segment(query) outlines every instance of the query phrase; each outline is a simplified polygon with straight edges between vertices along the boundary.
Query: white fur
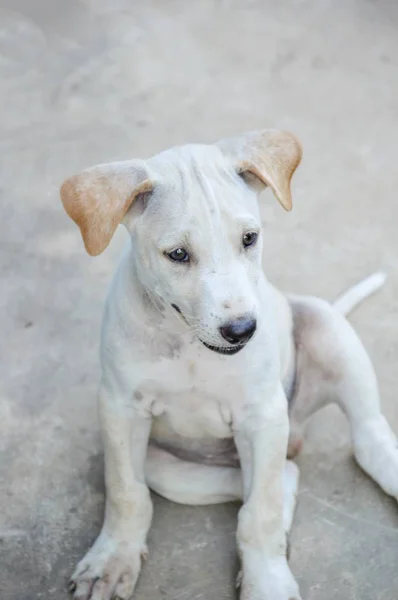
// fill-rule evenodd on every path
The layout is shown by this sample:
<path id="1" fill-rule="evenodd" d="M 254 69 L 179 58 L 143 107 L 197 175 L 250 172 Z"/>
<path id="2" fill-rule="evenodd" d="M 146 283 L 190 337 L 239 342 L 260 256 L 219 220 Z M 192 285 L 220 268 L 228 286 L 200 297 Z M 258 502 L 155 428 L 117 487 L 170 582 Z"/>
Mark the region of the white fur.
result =
<path id="1" fill-rule="evenodd" d="M 340 296 L 332 305 L 343 315 L 348 315 L 356 306 L 383 287 L 387 278 L 386 274 L 382 272 L 378 272 L 373 274 L 355 285 Z"/>
<path id="2" fill-rule="evenodd" d="M 291 414 L 291 436 L 298 436 L 308 416 L 328 402 L 337 401 L 349 418 L 357 461 L 390 494 L 398 498 L 398 458 L 395 439 L 379 409 L 377 386 L 372 366 L 356 334 L 341 314 L 381 285 L 381 276 L 370 278 L 338 301 L 335 307 L 313 298 L 286 298 L 267 281 L 261 269 L 261 234 L 257 246 L 243 251 L 241 241 L 244 231 L 261 230 L 256 191 L 241 180 L 219 149 L 213 146 L 191 146 L 168 151 L 147 161 L 148 176 L 155 181 L 154 192 L 126 214 L 124 222 L 132 238 L 110 288 L 104 319 L 101 344 L 102 374 L 99 399 L 105 452 L 106 510 L 102 534 L 74 572 L 72 586 L 76 600 L 129 599 L 140 570 L 140 557 L 146 554 L 146 538 L 153 512 L 147 485 L 173 501 L 200 505 L 243 498 L 237 529 L 238 548 L 242 564 L 241 600 L 300 600 L 299 591 L 286 559 L 286 534 L 292 524 L 298 481 L 298 468 L 286 460 L 289 430 L 287 403 L 283 385 L 292 377 L 296 345 L 299 389 Z M 218 329 L 225 321 L 249 312 L 257 318 L 257 332 L 238 354 L 226 356 L 210 351 L 203 343 L 228 348 Z M 217 452 L 224 439 L 234 437 L 242 470 L 221 463 Z M 193 259 L 189 265 L 173 264 L 165 254 L 177 247 L 188 247 Z M 197 452 L 209 443 L 206 464 L 176 456 Z M 182 317 L 171 305 L 179 306 Z"/>

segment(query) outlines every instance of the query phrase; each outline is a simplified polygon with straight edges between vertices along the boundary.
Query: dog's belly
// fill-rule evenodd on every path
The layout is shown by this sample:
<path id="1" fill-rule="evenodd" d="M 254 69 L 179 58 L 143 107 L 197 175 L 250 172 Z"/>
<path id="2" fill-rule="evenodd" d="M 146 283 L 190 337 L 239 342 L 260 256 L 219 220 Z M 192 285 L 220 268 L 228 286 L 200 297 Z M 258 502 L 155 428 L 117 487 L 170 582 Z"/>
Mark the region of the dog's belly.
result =
<path id="1" fill-rule="evenodd" d="M 183 356 L 177 361 L 158 361 L 154 364 L 143 365 L 141 372 L 142 379 L 139 388 L 140 394 L 148 400 L 152 407 L 153 423 L 150 441 L 184 460 L 224 466 L 240 466 L 233 438 L 232 422 L 234 411 L 239 411 L 247 393 L 245 382 L 248 378 L 247 370 L 251 368 L 252 362 L 245 360 L 239 355 L 226 358 L 215 355 L 200 345 L 186 347 Z M 290 365 L 283 382 L 287 392 L 291 386 L 294 364 L 292 360 Z M 259 353 L 262 347 L 252 349 Z"/>
<path id="2" fill-rule="evenodd" d="M 171 427 L 170 420 L 164 415 L 154 419 L 151 434 L 151 443 L 163 449 L 177 457 L 183 460 L 198 463 L 215 466 L 226 466 L 239 467 L 239 459 L 235 444 L 229 431 L 229 437 L 222 438 L 204 434 L 202 430 L 195 432 L 202 434 L 198 437 L 194 437 L 185 435 L 178 433 Z M 192 428 L 189 433 L 194 433 Z"/>
<path id="3" fill-rule="evenodd" d="M 239 463 L 230 425 L 230 415 L 217 399 L 193 392 L 175 393 L 171 398 L 164 397 L 164 412 L 159 416 L 154 418 L 151 434 L 151 442 L 164 449 L 183 460 L 211 465 L 230 466 L 238 466 Z"/>
<path id="4" fill-rule="evenodd" d="M 215 374 L 209 368 L 208 376 L 200 381 L 195 377 L 191 385 L 185 389 L 163 390 L 158 390 L 160 401 L 160 414 L 154 417 L 151 435 L 151 441 L 166 450 L 184 460 L 208 464 L 229 465 L 238 466 L 238 461 L 235 445 L 232 438 L 231 417 L 231 406 L 237 402 L 236 394 L 240 392 L 238 384 L 233 391 L 228 381 L 220 382 Z"/>
<path id="5" fill-rule="evenodd" d="M 151 443 L 160 447 L 182 460 L 217 466 L 223 466 L 240 467 L 239 458 L 232 434 L 230 405 L 237 402 L 236 395 L 241 396 L 238 384 L 233 391 L 229 389 L 229 402 L 223 403 L 219 395 L 213 396 L 209 393 L 199 394 L 194 391 L 176 392 L 170 396 L 163 395 L 162 413 L 153 419 L 153 424 L 151 434 Z M 295 370 L 295 361 L 293 357 L 283 380 L 283 384 L 289 404 L 295 392 L 296 383 Z"/>

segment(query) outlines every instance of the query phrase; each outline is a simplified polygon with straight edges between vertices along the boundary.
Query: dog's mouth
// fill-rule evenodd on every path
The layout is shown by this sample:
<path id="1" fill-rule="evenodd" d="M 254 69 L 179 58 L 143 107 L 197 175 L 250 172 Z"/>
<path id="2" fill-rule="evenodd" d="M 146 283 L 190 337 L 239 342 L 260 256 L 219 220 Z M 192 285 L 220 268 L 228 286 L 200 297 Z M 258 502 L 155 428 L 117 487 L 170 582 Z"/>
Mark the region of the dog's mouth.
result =
<path id="1" fill-rule="evenodd" d="M 235 355 L 245 347 L 246 343 L 239 344 L 232 346 L 225 347 L 223 346 L 214 346 L 209 344 L 198 338 L 201 343 L 207 348 L 212 351 L 222 355 L 229 356 Z M 176 304 L 171 304 L 172 308 L 178 313 L 187 325 L 190 325 L 181 310 Z"/>
<path id="2" fill-rule="evenodd" d="M 172 308 L 177 312 L 185 323 L 189 326 L 189 324 L 187 320 L 179 307 L 175 304 L 171 304 Z"/>
<path id="3" fill-rule="evenodd" d="M 226 355 L 230 356 L 236 354 L 244 348 L 246 344 L 240 344 L 235 346 L 225 347 L 211 346 L 213 345 L 208 344 L 202 340 L 200 340 L 205 347 L 212 351 L 222 355 Z"/>

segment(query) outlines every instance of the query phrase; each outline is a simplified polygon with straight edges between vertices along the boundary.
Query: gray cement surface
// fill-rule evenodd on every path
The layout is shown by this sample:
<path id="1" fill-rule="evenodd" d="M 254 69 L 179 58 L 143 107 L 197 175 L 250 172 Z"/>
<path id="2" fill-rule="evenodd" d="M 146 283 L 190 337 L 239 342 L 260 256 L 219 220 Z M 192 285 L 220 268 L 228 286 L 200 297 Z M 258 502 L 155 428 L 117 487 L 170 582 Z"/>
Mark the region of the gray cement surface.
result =
<path id="1" fill-rule="evenodd" d="M 209 141 L 248 129 L 267 126 L 289 128 L 303 140 L 304 160 L 294 180 L 295 211 L 285 214 L 268 194 L 264 196 L 265 264 L 269 277 L 283 289 L 315 294 L 331 299 L 349 285 L 381 267 L 390 275 L 385 289 L 357 310 L 352 318 L 370 353 L 379 376 L 383 409 L 397 433 L 398 299 L 398 167 L 398 6 L 394 1 L 268 0 L 152 0 L 137 2 L 130 0 L 0 0 L 1 317 L 0 484 L 0 600 L 66 599 L 65 583 L 74 566 L 99 531 L 104 506 L 103 459 L 96 410 L 99 328 L 104 294 L 125 238 L 121 230 L 103 256 L 93 260 L 85 254 L 77 229 L 62 211 L 57 189 L 64 177 L 96 162 L 146 156 L 168 146 L 189 141 Z M 292 566 L 300 582 L 304 600 L 395 600 L 398 596 L 398 510 L 395 502 L 389 499 L 360 471 L 351 458 L 347 424 L 338 411 L 330 408 L 314 418 L 307 431 L 305 449 L 298 462 L 302 471 L 301 490 L 292 539 Z M 234 597 L 233 581 L 236 565 L 234 534 L 237 505 L 187 509 L 155 497 L 156 512 L 149 540 L 150 554 L 135 596 L 137 600 L 225 600 Z"/>

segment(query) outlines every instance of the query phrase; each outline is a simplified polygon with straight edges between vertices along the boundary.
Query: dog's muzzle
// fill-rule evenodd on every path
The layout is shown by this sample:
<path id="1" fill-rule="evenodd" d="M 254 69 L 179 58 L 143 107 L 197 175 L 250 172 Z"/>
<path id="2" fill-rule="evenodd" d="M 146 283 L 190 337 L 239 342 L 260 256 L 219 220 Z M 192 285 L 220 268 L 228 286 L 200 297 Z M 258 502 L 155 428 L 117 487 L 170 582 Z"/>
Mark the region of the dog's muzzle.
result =
<path id="1" fill-rule="evenodd" d="M 227 323 L 219 329 L 221 336 L 231 345 L 227 346 L 216 346 L 208 344 L 199 338 L 203 345 L 210 350 L 219 354 L 229 356 L 234 355 L 243 349 L 253 336 L 257 326 L 256 319 L 249 315 L 245 315 Z M 173 304 L 171 306 L 178 312 L 184 321 L 189 325 L 187 320 L 181 310 L 177 305 Z"/>

